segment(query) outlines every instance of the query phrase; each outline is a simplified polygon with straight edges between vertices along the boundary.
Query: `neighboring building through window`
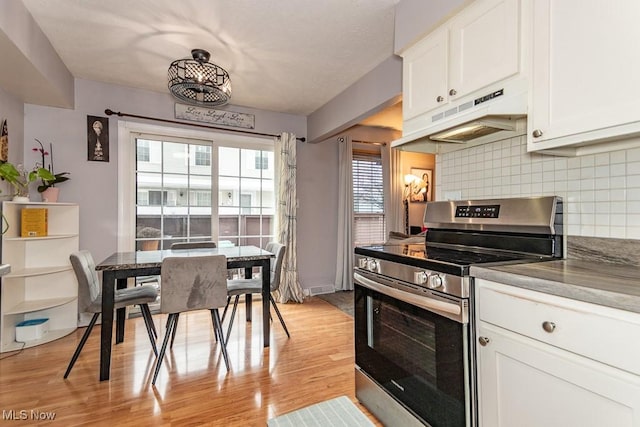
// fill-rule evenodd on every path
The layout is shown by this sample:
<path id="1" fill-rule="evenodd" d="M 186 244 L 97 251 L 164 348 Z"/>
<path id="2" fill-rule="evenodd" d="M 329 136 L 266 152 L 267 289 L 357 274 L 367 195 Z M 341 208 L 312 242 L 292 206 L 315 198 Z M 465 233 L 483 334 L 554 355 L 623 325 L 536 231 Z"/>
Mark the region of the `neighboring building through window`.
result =
<path id="1" fill-rule="evenodd" d="M 190 140 L 172 141 L 149 137 L 145 139 L 139 136 L 136 140 L 136 155 L 144 158 L 136 158 L 136 230 L 139 248 L 147 236 L 142 236 L 140 230 L 145 229 L 145 234 L 154 231 L 160 238 L 160 249 L 168 249 L 173 242 L 207 240 L 217 237 L 219 245 L 253 245 L 265 248 L 267 242 L 274 238 L 272 229 L 275 207 L 273 151 L 215 145 L 205 141 Z M 258 169 L 254 167 L 258 158 L 264 169 Z M 212 196 L 217 196 L 218 207 L 212 206 L 217 200 Z"/>
<path id="2" fill-rule="evenodd" d="M 211 146 L 195 146 L 195 165 L 200 166 L 211 166 Z"/>
<path id="3" fill-rule="evenodd" d="M 142 162 L 149 162 L 150 160 L 150 155 L 149 142 L 144 140 L 139 140 L 137 146 L 137 161 Z"/>

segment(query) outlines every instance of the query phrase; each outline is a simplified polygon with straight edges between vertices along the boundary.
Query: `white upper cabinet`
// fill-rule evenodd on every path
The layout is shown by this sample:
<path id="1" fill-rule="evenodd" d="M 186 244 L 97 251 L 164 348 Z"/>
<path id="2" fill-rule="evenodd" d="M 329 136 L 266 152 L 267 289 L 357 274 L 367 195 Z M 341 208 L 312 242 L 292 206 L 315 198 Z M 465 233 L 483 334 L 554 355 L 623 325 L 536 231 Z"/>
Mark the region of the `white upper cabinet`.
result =
<path id="1" fill-rule="evenodd" d="M 521 71 L 521 20 L 518 0 L 476 0 L 426 37 L 408 49 L 403 54 L 403 117 L 405 121 L 409 120 L 427 112 L 436 113 L 438 109 L 446 110 L 448 103 L 474 93 L 482 89 L 491 90 L 493 84 L 517 74 Z M 410 129 L 404 129 L 405 133 L 412 132 L 427 122 L 418 119 L 417 123 L 408 123 Z"/>
<path id="2" fill-rule="evenodd" d="M 578 155 L 629 147 L 640 143 L 628 138 L 640 135 L 640 58 L 638 43 L 640 39 L 640 0 L 618 0 L 614 2 L 605 2 L 598 0 L 534 0 L 532 13 L 532 76 L 530 80 L 530 109 L 528 117 L 528 151 L 544 150 L 566 155 Z"/>
<path id="3" fill-rule="evenodd" d="M 520 17 L 518 0 L 492 0 L 490 1 L 475 1 L 461 13 L 452 19 L 449 25 L 450 43 L 450 53 L 449 82 L 448 95 L 453 99 L 463 96 L 518 73 L 520 68 Z"/>
<path id="4" fill-rule="evenodd" d="M 448 28 L 441 28 L 413 47 L 405 55 L 403 59 L 403 119 L 407 120 L 424 112 L 432 110 L 445 103 L 448 84 Z"/>

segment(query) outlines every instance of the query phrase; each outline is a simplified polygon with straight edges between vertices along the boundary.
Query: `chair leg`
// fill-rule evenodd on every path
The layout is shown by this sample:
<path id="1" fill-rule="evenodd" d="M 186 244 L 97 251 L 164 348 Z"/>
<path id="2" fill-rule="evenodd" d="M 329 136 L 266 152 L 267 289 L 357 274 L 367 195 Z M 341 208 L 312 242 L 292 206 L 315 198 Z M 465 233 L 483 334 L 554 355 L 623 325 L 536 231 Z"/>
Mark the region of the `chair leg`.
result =
<path id="1" fill-rule="evenodd" d="M 285 323 L 276 304 L 276 303 L 272 296 L 270 294 L 270 300 L 281 323 L 285 331 L 288 338 L 290 338 L 290 334 L 289 333 Z"/>
<path id="2" fill-rule="evenodd" d="M 233 324 L 236 312 L 239 299 L 239 295 L 235 295 L 234 303 L 230 320 L 229 324 L 226 338 L 224 342 L 225 346 L 227 344 L 229 339 Z"/>
<path id="3" fill-rule="evenodd" d="M 175 316 L 175 326 L 173 329 L 172 335 L 171 337 L 170 348 L 172 348 L 174 343 L 177 327 L 179 317 L 179 313 L 176 313 Z"/>
<path id="4" fill-rule="evenodd" d="M 146 311 L 148 318 L 152 320 L 153 318 L 150 310 L 148 304 L 143 304 L 145 305 L 140 305 L 141 312 L 142 310 Z M 153 334 L 155 339 L 157 340 L 158 336 L 154 321 L 151 321 L 150 324 L 151 330 Z M 143 315 L 144 317 L 144 312 Z"/>
<path id="5" fill-rule="evenodd" d="M 97 320 L 100 313 L 94 313 L 94 314 L 90 322 L 79 343 L 74 353 L 66 371 L 64 375 L 64 379 L 66 379 L 70 373 L 86 342 Z"/>
<path id="6" fill-rule="evenodd" d="M 210 309 L 211 317 L 212 321 L 212 325 L 214 328 L 214 332 L 215 332 L 215 326 L 214 313 L 214 309 Z M 217 333 L 214 333 L 214 337 L 214 338 L 217 343 L 218 339 L 218 335 Z"/>
<path id="7" fill-rule="evenodd" d="M 231 297 L 229 295 L 227 298 L 227 302 L 224 309 L 221 320 L 221 322 L 224 322 L 229 305 L 230 301 L 231 301 Z"/>
<path id="8" fill-rule="evenodd" d="M 153 351 L 156 357 L 158 356 L 156 345 L 156 336 L 155 338 L 154 333 L 153 320 L 149 308 L 147 304 L 141 304 L 139 305 L 141 312 L 142 316 L 144 320 L 145 324 Z"/>
<path id="9" fill-rule="evenodd" d="M 178 313 L 170 313 L 167 322 L 167 327 L 165 332 L 165 336 L 163 342 L 160 353 L 156 359 L 156 365 L 152 382 L 152 385 L 155 385 L 157 377 L 163 361 L 168 343 L 170 339 L 172 333 L 177 325 Z"/>
<path id="10" fill-rule="evenodd" d="M 214 331 L 216 336 L 219 336 L 219 341 L 221 348 L 227 371 L 229 371 L 229 360 L 226 346 L 223 335 L 222 326 L 220 318 L 218 308 L 210 310 L 212 314 L 214 325 Z"/>

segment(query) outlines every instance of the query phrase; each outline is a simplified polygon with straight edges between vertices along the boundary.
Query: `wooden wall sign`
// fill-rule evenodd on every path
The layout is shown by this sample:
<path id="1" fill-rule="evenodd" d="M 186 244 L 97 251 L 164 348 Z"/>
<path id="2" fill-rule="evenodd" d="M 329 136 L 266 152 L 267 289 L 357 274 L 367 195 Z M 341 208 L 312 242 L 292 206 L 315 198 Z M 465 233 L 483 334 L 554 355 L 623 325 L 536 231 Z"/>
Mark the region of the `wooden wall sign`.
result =
<path id="1" fill-rule="evenodd" d="M 175 118 L 179 119 L 213 124 L 248 129 L 255 129 L 255 115 L 230 111 L 221 110 L 217 110 L 209 108 L 199 107 L 176 103 L 175 106 Z"/>

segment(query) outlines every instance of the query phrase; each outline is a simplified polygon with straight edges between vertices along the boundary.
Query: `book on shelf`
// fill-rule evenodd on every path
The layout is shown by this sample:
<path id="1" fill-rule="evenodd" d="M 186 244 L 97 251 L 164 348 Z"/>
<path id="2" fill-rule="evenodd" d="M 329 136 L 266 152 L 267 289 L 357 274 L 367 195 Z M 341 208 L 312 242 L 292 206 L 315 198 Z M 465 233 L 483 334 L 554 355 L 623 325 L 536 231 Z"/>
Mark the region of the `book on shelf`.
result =
<path id="1" fill-rule="evenodd" d="M 21 237 L 42 237 L 48 235 L 48 209 L 44 208 L 22 208 L 21 213 Z"/>

